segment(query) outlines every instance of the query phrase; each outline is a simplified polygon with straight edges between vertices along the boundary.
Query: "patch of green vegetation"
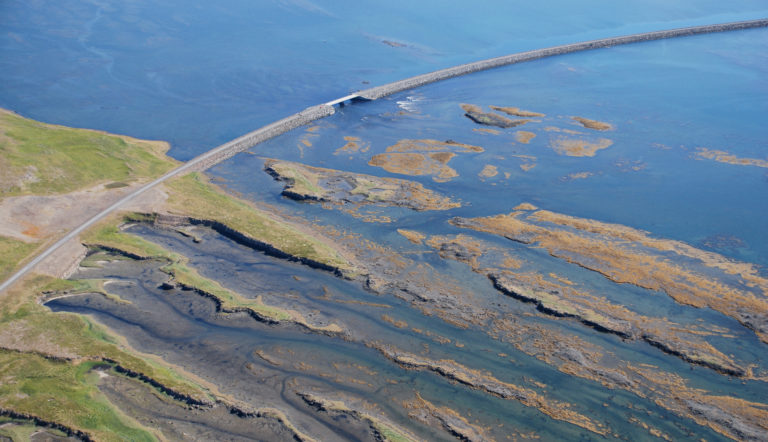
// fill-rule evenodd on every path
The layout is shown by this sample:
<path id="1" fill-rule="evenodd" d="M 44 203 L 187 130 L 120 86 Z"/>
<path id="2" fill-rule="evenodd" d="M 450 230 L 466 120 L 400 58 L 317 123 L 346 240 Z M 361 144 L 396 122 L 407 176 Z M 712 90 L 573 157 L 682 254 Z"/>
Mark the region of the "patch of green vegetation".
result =
<path id="1" fill-rule="evenodd" d="M 374 427 L 386 441 L 393 442 L 413 442 L 413 439 L 382 423 L 377 422 L 373 422 Z"/>
<path id="2" fill-rule="evenodd" d="M 102 262 L 107 261 L 113 261 L 123 259 L 127 260 L 130 259 L 121 255 L 113 254 L 109 252 L 103 251 L 99 251 L 90 253 L 84 258 L 79 262 L 79 267 L 90 268 L 98 268 L 102 267 Z"/>
<path id="3" fill-rule="evenodd" d="M 293 318 L 285 311 L 278 308 L 268 306 L 264 304 L 258 299 L 248 299 L 237 293 L 225 288 L 215 281 L 206 278 L 200 275 L 196 270 L 186 266 L 183 262 L 174 262 L 160 269 L 169 274 L 178 282 L 184 285 L 198 289 L 214 296 L 220 300 L 223 308 L 228 309 L 245 308 L 249 309 L 262 316 L 278 321 L 289 320 Z"/>
<path id="4" fill-rule="evenodd" d="M 278 163 L 271 166 L 277 170 L 281 177 L 289 182 L 295 192 L 305 195 L 321 198 L 327 191 L 318 184 L 318 175 L 307 173 L 306 169 L 302 171 L 285 163 Z"/>
<path id="5" fill-rule="evenodd" d="M 155 357 L 134 352 L 123 340 L 84 316 L 70 313 L 54 313 L 36 300 L 41 297 L 90 292 L 109 295 L 99 280 L 63 280 L 38 275 L 28 277 L 3 294 L 3 301 L 0 305 L 0 406 L 85 431 L 98 440 L 150 440 L 155 437 L 139 424 L 126 417 L 100 394 L 88 372 L 96 364 L 113 361 L 128 370 L 148 376 L 173 391 L 204 401 L 212 399 L 205 383 L 177 367 L 170 367 Z M 163 154 L 169 146 L 165 143 L 138 140 L 90 130 L 68 128 L 36 122 L 0 109 L 0 198 L 11 196 L 60 194 L 104 184 L 110 189 L 163 174 L 177 163 Z M 306 258 L 345 270 L 353 268 L 333 247 L 226 194 L 197 173 L 169 182 L 171 208 L 185 215 L 217 221 L 294 256 Z M 165 259 L 169 263 L 162 269 L 184 284 L 199 288 L 220 298 L 225 307 L 243 307 L 274 320 L 291 319 L 290 313 L 263 304 L 260 299 L 249 300 L 203 277 L 187 266 L 184 258 L 136 236 L 123 233 L 116 226 L 121 220 L 114 217 L 81 236 L 85 244 L 120 250 L 141 258 Z M 39 246 L 0 237 L 0 278 L 4 277 Z M 126 221 L 151 221 L 155 215 L 133 214 Z"/>
<path id="6" fill-rule="evenodd" d="M 6 418 L 0 418 L 0 436 L 8 438 L 14 441 L 30 441 L 32 434 L 41 429 L 30 422 L 10 419 Z M 63 433 L 56 432 L 57 435 L 63 435 Z"/>
<path id="7" fill-rule="evenodd" d="M 360 195 L 364 196 L 366 201 L 373 203 L 380 202 L 386 202 L 391 201 L 396 193 L 394 185 L 362 178 L 357 178 L 354 182 L 355 186 L 349 193 L 353 195 Z"/>
<path id="8" fill-rule="evenodd" d="M 0 236 L 0 281 L 4 280 L 8 276 L 9 276 L 18 265 L 22 261 L 34 251 L 39 245 L 39 243 L 29 243 L 7 237 Z"/>
<path id="9" fill-rule="evenodd" d="M 189 381 L 174 371 L 147 358 L 142 358 L 125 350 L 123 345 L 104 328 L 83 316 L 69 313 L 55 313 L 35 300 L 41 293 L 65 292 L 69 293 L 104 292 L 99 280 L 63 280 L 39 275 L 27 279 L 8 291 L 0 308 L 0 348 L 12 348 L 20 352 L 33 352 L 61 358 L 99 360 L 108 359 L 116 361 L 122 366 L 135 372 L 142 373 L 156 380 L 171 389 L 201 400 L 207 400 L 209 396 L 202 387 Z M 6 399 L 0 393 L 0 403 Z M 49 417 L 37 413 L 41 418 Z"/>
<path id="10" fill-rule="evenodd" d="M 94 364 L 110 359 L 128 370 L 148 376 L 170 389 L 198 400 L 207 401 L 212 395 L 190 375 L 181 374 L 153 356 L 138 354 L 107 330 L 83 316 L 69 313 L 54 313 L 36 301 L 39 297 L 90 292 L 108 294 L 99 280 L 62 280 L 39 275 L 28 277 L 3 294 L 3 301 L 0 305 L 0 407 L 31 415 L 87 432 L 97 440 L 153 440 L 154 436 L 138 424 L 125 417 L 100 394 L 87 373 Z M 124 187 L 134 182 L 158 176 L 174 167 L 178 163 L 165 155 L 168 143 L 141 140 L 84 129 L 74 129 L 36 122 L 0 109 L 0 198 L 21 195 L 46 195 L 67 193 L 103 184 L 108 188 Z M 91 230 L 85 237 L 106 245 L 114 244 L 140 256 L 155 256 L 169 253 L 137 237 L 120 234 L 113 221 Z M 9 274 L 40 245 L 0 236 L 0 281 Z M 14 425 L 15 431 L 28 432 L 29 425 Z"/>
<path id="11" fill-rule="evenodd" d="M 101 183 L 125 184 L 138 179 L 158 176 L 174 167 L 178 163 L 163 154 L 168 150 L 168 143 L 141 140 L 92 130 L 71 128 L 43 123 L 25 118 L 5 110 L 0 110 L 0 170 L 4 171 L 0 179 L 0 196 L 58 194 L 75 191 Z"/>
<path id="12" fill-rule="evenodd" d="M 144 213 L 130 212 L 122 216 L 125 222 L 154 222 L 157 218 L 157 214 L 151 213 Z"/>
<path id="13" fill-rule="evenodd" d="M 16 419 L 0 417 L 0 438 L 4 437 L 14 441 L 28 441 L 32 440 L 32 435 L 39 432 L 45 432 L 46 435 L 51 435 L 63 439 L 67 437 L 66 433 L 57 429 L 40 426 L 35 425 L 32 420 Z M 39 434 L 35 440 L 43 440 Z M 44 440 L 50 440 L 49 437 Z"/>
<path id="14" fill-rule="evenodd" d="M 157 440 L 152 434 L 124 418 L 98 390 L 93 381 L 88 379 L 87 374 L 98 363 L 90 361 L 75 363 L 51 360 L 35 354 L 11 352 L 0 350 L 0 378 L 4 379 L 0 386 L 0 401 L 3 407 L 33 415 L 85 431 L 98 440 L 121 440 L 144 441 Z"/>
<path id="15" fill-rule="evenodd" d="M 106 294 L 105 293 L 103 285 L 103 280 L 95 279 L 69 280 L 59 279 L 54 279 L 49 283 L 45 284 L 40 290 L 42 295 L 41 300 L 48 300 L 50 296 L 69 294 L 98 293 Z"/>
<path id="16" fill-rule="evenodd" d="M 210 183 L 206 177 L 198 173 L 192 173 L 170 181 L 166 185 L 171 191 L 168 201 L 169 205 L 175 212 L 196 218 L 211 220 L 219 222 L 246 235 L 269 244 L 278 249 L 295 257 L 310 259 L 352 273 L 356 270 L 353 265 L 331 246 L 287 223 L 278 221 L 267 213 L 255 208 L 243 201 L 231 197 Z"/>
<path id="17" fill-rule="evenodd" d="M 196 270 L 187 266 L 188 258 L 167 250 L 160 246 L 133 235 L 122 232 L 114 225 L 114 220 L 102 224 L 88 233 L 84 238 L 84 242 L 92 247 L 105 247 L 129 253 L 144 259 L 156 259 L 167 260 L 168 264 L 159 269 L 170 275 L 181 284 L 201 290 L 218 298 L 225 309 L 247 308 L 262 316 L 278 321 L 291 319 L 290 315 L 283 310 L 263 304 L 260 300 L 249 299 L 222 286 L 217 282 L 201 276 Z M 127 219 L 136 220 L 135 216 Z"/>
<path id="18" fill-rule="evenodd" d="M 74 295 L 88 293 L 95 293 L 103 295 L 106 298 L 118 303 L 131 304 L 131 302 L 126 300 L 115 294 L 109 292 L 103 287 L 108 280 L 100 279 L 65 280 L 57 279 L 55 285 L 59 288 L 53 289 L 48 285 L 44 291 L 41 301 L 47 302 L 57 297 Z M 118 258 L 116 259 L 130 259 L 128 258 Z"/>
<path id="19" fill-rule="evenodd" d="M 141 258 L 164 258 L 169 260 L 173 260 L 175 255 L 159 246 L 134 235 L 125 234 L 119 230 L 114 217 L 99 224 L 81 236 L 81 241 L 88 246 L 98 246 L 106 248 L 113 248 Z M 134 221 L 139 219 L 129 217 L 128 220 Z"/>

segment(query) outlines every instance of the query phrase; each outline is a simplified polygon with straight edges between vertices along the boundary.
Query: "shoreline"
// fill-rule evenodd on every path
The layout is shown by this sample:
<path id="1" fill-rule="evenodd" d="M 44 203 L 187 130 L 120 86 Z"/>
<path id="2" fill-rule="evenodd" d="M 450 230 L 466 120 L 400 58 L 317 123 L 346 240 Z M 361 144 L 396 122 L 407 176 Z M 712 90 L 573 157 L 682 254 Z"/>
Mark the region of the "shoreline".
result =
<path id="1" fill-rule="evenodd" d="M 345 101 L 373 100 L 399 92 L 446 79 L 521 62 L 581 51 L 654 40 L 736 30 L 742 30 L 761 27 L 768 27 L 768 19 L 752 20 L 666 30 L 601 39 L 534 50 L 475 62 L 432 72 L 361 91 L 327 103 L 308 107 L 304 110 L 253 131 L 215 148 L 173 169 L 122 198 L 68 233 L 24 265 L 0 284 L 0 294 L 33 269 L 55 251 L 87 229 L 122 206 L 167 180 L 186 172 L 203 171 L 235 155 L 263 142 L 311 122 L 335 114 L 335 104 L 343 105 Z"/>

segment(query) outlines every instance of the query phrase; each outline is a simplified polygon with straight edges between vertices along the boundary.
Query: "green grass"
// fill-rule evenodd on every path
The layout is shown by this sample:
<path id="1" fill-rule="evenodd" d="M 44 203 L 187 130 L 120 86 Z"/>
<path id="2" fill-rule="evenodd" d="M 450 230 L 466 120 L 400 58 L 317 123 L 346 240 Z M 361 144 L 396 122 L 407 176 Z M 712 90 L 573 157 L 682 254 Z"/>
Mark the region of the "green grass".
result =
<path id="1" fill-rule="evenodd" d="M 50 360 L 36 354 L 10 352 L 0 350 L 0 376 L 4 381 L 0 386 L 0 401 L 2 407 L 37 416 L 88 432 L 99 440 L 116 440 L 149 441 L 157 440 L 151 433 L 126 419 L 98 390 L 92 379 L 88 378 L 87 373 L 98 363 L 89 361 L 74 363 Z"/>
<path id="2" fill-rule="evenodd" d="M 142 258 L 164 258 L 169 260 L 173 260 L 179 256 L 155 244 L 145 240 L 137 236 L 124 233 L 120 231 L 117 225 L 120 222 L 113 217 L 91 229 L 81 236 L 81 243 L 91 246 L 100 246 L 110 248 L 114 248 Z"/>
<path id="3" fill-rule="evenodd" d="M 27 243 L 22 241 L 7 237 L 0 236 L 0 281 L 4 280 L 8 276 L 9 276 L 18 265 L 22 261 L 34 251 L 39 245 L 39 243 Z"/>
<path id="4" fill-rule="evenodd" d="M 56 313 L 37 302 L 38 298 L 62 293 L 105 292 L 101 281 L 68 281 L 38 275 L 28 277 L 4 293 L 0 309 L 0 407 L 36 416 L 87 432 L 99 440 L 153 440 L 153 435 L 139 424 L 126 417 L 100 394 L 89 372 L 92 367 L 105 359 L 113 360 L 127 369 L 148 376 L 173 390 L 200 400 L 209 400 L 211 395 L 204 382 L 176 367 L 170 367 L 157 358 L 135 352 L 121 339 L 87 317 L 70 313 Z M 83 129 L 74 129 L 36 122 L 0 109 L 0 198 L 23 195 L 56 195 L 104 184 L 111 189 L 160 175 L 178 163 L 163 154 L 169 146 L 165 143 L 145 141 Z M 208 182 L 202 175 L 192 174 L 168 183 L 170 207 L 177 213 L 217 221 L 294 256 L 308 258 L 346 271 L 353 266 L 331 246 L 228 195 Z M 184 258 L 138 237 L 121 232 L 116 226 L 123 220 L 113 217 L 81 236 L 84 243 L 119 249 L 140 257 L 166 259 L 169 263 L 162 269 L 184 284 L 199 288 L 220 298 L 225 307 L 244 307 L 275 320 L 290 319 L 290 313 L 263 304 L 260 299 L 249 300 L 203 277 L 187 266 Z M 0 237 L 0 278 L 4 278 L 40 245 Z M 136 221 L 148 221 L 144 215 L 133 215 Z"/>
<path id="5" fill-rule="evenodd" d="M 5 418 L 0 418 L 0 436 L 8 438 L 15 442 L 16 441 L 27 441 L 31 440 L 31 435 L 41 428 L 28 421 L 22 421 Z M 63 433 L 52 430 L 48 430 L 60 436 L 64 436 Z"/>
<path id="6" fill-rule="evenodd" d="M 119 338 L 86 317 L 69 313 L 54 313 L 36 301 L 44 292 L 61 293 L 104 292 L 101 281 L 68 281 L 38 275 L 28 277 L 4 293 L 0 307 L 0 407 L 36 416 L 87 432 L 99 440 L 154 440 L 153 435 L 139 424 L 127 418 L 101 395 L 88 372 L 93 365 L 105 359 L 113 360 L 127 369 L 146 375 L 173 390 L 200 400 L 209 400 L 212 395 L 192 376 L 178 371 L 155 357 L 136 353 Z M 168 143 L 146 141 L 89 130 L 68 128 L 36 122 L 0 109 L 0 198 L 24 195 L 57 195 L 104 184 L 108 188 L 117 188 L 158 176 L 174 167 L 178 162 L 164 155 Z M 168 252 L 136 237 L 121 234 L 113 222 L 91 231 L 86 237 L 107 245 L 113 244 L 141 256 L 169 256 Z M 0 236 L 0 280 L 4 279 L 40 245 Z M 18 425 L 12 430 L 22 437 L 32 426 Z"/>
<path id="7" fill-rule="evenodd" d="M 222 286 L 217 282 L 204 277 L 194 269 L 187 266 L 188 258 L 165 249 L 160 246 L 145 240 L 137 236 L 121 232 L 115 225 L 115 219 L 101 224 L 84 236 L 83 242 L 92 247 L 107 247 L 129 253 L 144 258 L 167 260 L 168 264 L 163 266 L 160 270 L 170 275 L 178 282 L 187 286 L 196 288 L 217 297 L 225 309 L 242 308 L 248 308 L 261 315 L 278 321 L 292 319 L 288 313 L 278 308 L 268 306 L 257 300 L 247 298 Z M 139 220 L 135 215 L 127 216 L 128 220 Z M 71 283 L 85 283 L 82 281 L 71 281 Z"/>
<path id="8" fill-rule="evenodd" d="M 318 183 L 318 175 L 309 171 L 308 169 L 304 168 L 299 169 L 291 163 L 270 160 L 268 163 L 277 173 L 293 187 L 293 191 L 303 195 L 312 196 L 319 198 L 323 197 L 327 193 L 327 189 L 322 188 Z"/>
<path id="9" fill-rule="evenodd" d="M 91 187 L 104 182 L 107 188 L 123 187 L 134 181 L 157 177 L 178 163 L 164 154 L 168 147 L 167 143 L 141 140 L 84 129 L 76 129 L 47 124 L 24 118 L 6 110 L 0 109 L 0 198 L 24 195 L 46 195 L 66 193 Z M 0 237 L 0 282 L 7 277 L 39 247 L 41 243 L 28 243 L 5 237 Z"/>
<path id="10" fill-rule="evenodd" d="M 269 244 L 282 251 L 296 257 L 307 258 L 346 271 L 355 272 L 355 267 L 331 246 L 287 223 L 278 221 L 266 213 L 228 195 L 213 185 L 202 174 L 192 173 L 170 181 L 166 185 L 171 191 L 168 202 L 169 206 L 174 212 L 197 218 L 217 221 L 246 235 Z"/>
<path id="11" fill-rule="evenodd" d="M 0 307 L 0 330 L 13 330 L 13 334 L 24 347 L 15 349 L 22 351 L 36 352 L 55 356 L 72 355 L 82 359 L 100 360 L 106 358 L 117 361 L 124 367 L 139 373 L 143 373 L 176 391 L 203 400 L 208 399 L 209 395 L 202 387 L 186 379 L 168 367 L 131 353 L 122 347 L 118 339 L 104 328 L 83 316 L 71 313 L 54 313 L 46 307 L 36 302 L 37 294 L 59 292 L 80 293 L 103 292 L 100 281 L 80 280 L 75 281 L 58 279 L 45 276 L 36 276 L 27 279 L 7 292 L 4 301 Z M 9 347 L 5 342 L 0 342 L 0 346 Z M 0 401 L 7 399 L 0 393 Z M 13 353 L 19 355 L 26 353 Z"/>
<path id="12" fill-rule="evenodd" d="M 70 128 L 30 120 L 4 110 L 0 110 L 0 168 L 3 172 L 0 182 L 0 197 L 33 194 L 58 194 L 70 192 L 103 183 L 116 187 L 142 178 L 157 177 L 178 163 L 163 154 L 168 148 L 167 143 L 140 140 L 91 130 Z"/>
<path id="13" fill-rule="evenodd" d="M 284 310 L 275 307 L 271 307 L 264 304 L 258 299 L 250 299 L 245 297 L 222 286 L 217 282 L 206 278 L 202 276 L 194 269 L 185 266 L 186 258 L 180 262 L 174 262 L 160 269 L 169 274 L 178 282 L 187 286 L 193 287 L 213 295 L 222 302 L 222 306 L 226 309 L 245 308 L 249 309 L 262 316 L 278 321 L 291 320 L 292 316 Z"/>
<path id="14" fill-rule="evenodd" d="M 393 442 L 413 442 L 412 438 L 406 436 L 386 425 L 378 422 L 373 422 L 373 425 L 376 429 L 386 441 Z"/>

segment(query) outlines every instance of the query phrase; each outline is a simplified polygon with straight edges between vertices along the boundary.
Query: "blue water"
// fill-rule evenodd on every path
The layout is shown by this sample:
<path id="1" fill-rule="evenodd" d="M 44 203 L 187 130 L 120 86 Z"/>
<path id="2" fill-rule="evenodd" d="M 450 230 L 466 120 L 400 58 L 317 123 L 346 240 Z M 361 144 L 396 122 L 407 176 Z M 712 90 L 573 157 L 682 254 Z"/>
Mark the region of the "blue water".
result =
<path id="1" fill-rule="evenodd" d="M 469 7 L 464 3 L 392 1 L 372 4 L 349 1 L 270 1 L 230 0 L 212 3 L 203 1 L 99 1 L 65 0 L 56 2 L 5 0 L 0 5 L 0 106 L 46 122 L 98 129 L 172 142 L 171 155 L 185 160 L 225 141 L 308 106 L 345 95 L 351 91 L 387 82 L 464 62 L 558 44 L 629 33 L 768 16 L 766 4 L 762 0 L 675 2 L 658 0 L 615 3 L 609 0 L 577 2 L 487 2 Z M 398 49 L 382 43 L 383 39 L 407 45 Z"/>
<path id="2" fill-rule="evenodd" d="M 483 276 L 408 242 L 395 231 L 404 227 L 432 234 L 468 233 L 446 223 L 451 217 L 505 214 L 524 201 L 555 212 L 631 226 L 757 265 L 764 276 L 768 265 L 768 168 L 731 165 L 694 157 L 698 147 L 727 151 L 739 157 L 768 160 L 768 33 L 762 29 L 707 35 L 604 49 L 535 61 L 438 83 L 379 100 L 342 107 L 310 136 L 303 128 L 269 141 L 210 170 L 229 189 L 256 202 L 269 203 L 288 213 L 363 235 L 457 280 L 482 303 L 496 303 L 511 315 L 526 316 L 533 308 L 499 294 Z M 67 1 L 53 2 L 8 0 L 0 3 L 0 106 L 43 121 L 170 141 L 172 157 L 186 160 L 232 138 L 304 108 L 357 90 L 464 62 L 565 43 L 674 27 L 768 17 L 765 1 L 631 2 L 486 2 L 480 5 L 453 2 L 251 1 Z M 648 410 L 648 421 L 677 438 L 719 436 L 627 392 L 602 389 L 597 383 L 568 376 L 478 329 L 462 330 L 393 297 L 375 297 L 358 284 L 261 256 L 234 244 L 208 251 L 166 233 L 141 230 L 136 233 L 187 255 L 201 273 L 247 295 L 254 286 L 278 300 L 281 289 L 296 297 L 297 303 L 414 352 L 429 342 L 433 357 L 451 358 L 516 383 L 527 375 L 550 386 L 548 393 L 634 439 L 648 435 L 624 423 L 634 406 Z M 418 389 L 427 400 L 476 416 L 483 425 L 510 423 L 548 438 L 590 438 L 594 435 L 551 420 L 529 408 L 453 384 L 430 373 L 405 371 L 358 342 L 343 342 L 289 330 L 225 323 L 170 299 L 146 283 L 146 290 L 119 289 L 138 305 L 168 304 L 182 326 L 207 339 L 205 343 L 185 338 L 183 345 L 162 324 L 167 318 L 140 315 L 131 308 L 94 299 L 84 303 L 74 298 L 50 304 L 52 308 L 89 313 L 119 332 L 138 348 L 199 369 L 217 351 L 237 362 L 254 361 L 253 348 L 275 341 L 309 354 L 323 367 L 342 359 L 365 363 L 400 381 L 374 392 L 328 383 L 375 400 L 395 421 L 413 424 L 396 403 Z M 264 156 L 368 174 L 411 179 L 463 203 L 463 207 L 443 212 L 412 212 L 405 209 L 376 209 L 396 220 L 390 224 L 367 223 L 344 213 L 282 198 L 282 186 L 261 170 Z M 642 314 L 672 318 L 685 326 L 701 322 L 727 328 L 736 338 L 711 337 L 708 342 L 765 373 L 765 348 L 750 331 L 718 312 L 679 305 L 664 294 L 616 284 L 531 248 L 488 235 L 476 235 L 511 251 L 544 272 L 554 271 Z M 620 360 L 652 364 L 710 392 L 764 402 L 765 382 L 742 382 L 687 363 L 647 345 L 596 332 L 575 321 L 536 317 L 537 324 L 593 342 Z M 460 154 L 449 163 L 460 175 L 447 182 L 395 174 L 367 164 L 371 157 L 404 138 L 452 140 L 484 147 L 484 153 Z M 545 113 L 547 117 L 495 135 L 474 131 L 481 127 L 464 117 L 460 103 L 509 106 Z M 326 285 L 345 298 L 389 304 L 393 316 L 468 344 L 463 348 L 443 345 L 380 320 L 378 309 L 317 300 Z M 548 146 L 561 133 L 546 131 L 547 127 L 580 131 L 583 139 L 610 138 L 614 144 L 590 157 L 562 156 Z M 569 117 L 579 116 L 611 123 L 616 129 L 599 133 L 582 128 Z M 333 155 L 352 135 L 371 145 L 369 152 Z M 516 129 L 537 133 L 528 145 L 515 141 Z M 242 372 L 232 372 L 233 390 L 252 381 Z M 477 175 L 488 163 L 498 167 L 498 176 L 482 179 Z M 200 371 L 214 381 L 231 363 Z M 527 162 L 516 155 L 535 156 L 533 170 L 519 168 Z M 733 242 L 710 247 L 712 237 L 731 237 Z M 587 179 L 567 179 L 569 173 L 591 172 Z M 189 356 L 189 346 L 206 350 Z M 512 362 L 494 355 L 510 352 Z"/>
<path id="3" fill-rule="evenodd" d="M 691 435 L 718 437 L 708 429 L 690 426 L 648 399 L 639 399 L 626 392 L 602 389 L 594 382 L 574 378 L 512 348 L 503 342 L 488 339 L 483 330 L 464 330 L 410 308 L 406 302 L 390 297 L 375 296 L 362 290 L 359 285 L 280 260 L 263 256 L 203 228 L 193 233 L 202 240 L 199 245 L 175 232 L 138 226 L 128 231 L 190 257 L 190 266 L 249 298 L 260 296 L 270 305 L 285 305 L 293 295 L 300 294 L 291 308 L 312 309 L 358 331 L 345 340 L 304 332 L 294 327 L 269 327 L 245 317 L 215 314 L 211 303 L 193 293 L 180 290 L 161 290 L 156 286 L 168 277 L 150 270 L 155 264 L 118 261 L 102 268 L 81 270 L 77 278 L 99 277 L 115 281 L 108 289 L 130 303 L 114 303 L 98 295 L 62 298 L 46 304 L 55 311 L 68 311 L 91 315 L 128 339 L 134 348 L 162 356 L 164 360 L 182 366 L 220 386 L 221 391 L 247 403 L 280 408 L 292 419 L 300 418 L 290 401 L 291 389 L 324 388 L 374 402 L 390 419 L 430 440 L 445 437 L 435 428 L 423 427 L 408 417 L 400 402 L 412 399 L 415 390 L 425 399 L 453 409 L 488 428 L 487 435 L 498 440 L 511 432 L 534 433 L 547 440 L 564 438 L 594 440 L 596 435 L 559 421 L 553 421 L 532 408 L 470 389 L 427 372 L 407 370 L 390 362 L 364 343 L 375 341 L 438 360 L 451 359 L 470 367 L 486 370 L 499 379 L 539 391 L 547 398 L 571 402 L 576 410 L 606 424 L 621 435 L 643 436 L 624 417 L 642 408 L 654 425 L 679 440 L 693 440 Z M 625 347 L 617 337 L 598 336 L 597 341 L 614 352 L 680 372 L 686 365 L 633 346 Z M 400 329 L 377 319 L 383 312 L 416 327 L 462 343 L 461 348 L 450 342 L 442 344 L 407 327 Z M 276 367 L 256 357 L 253 351 L 262 351 L 275 358 L 290 352 L 288 362 Z M 344 370 L 348 364 L 359 364 L 374 374 Z M 379 306 L 337 303 L 340 299 L 374 302 Z M 477 283 L 476 290 L 484 295 L 495 296 L 489 286 Z M 498 298 L 504 309 L 521 306 L 513 300 Z M 323 285 L 331 290 L 334 300 L 321 299 Z M 724 389 L 732 388 L 736 381 L 716 379 Z M 547 326 L 558 329 L 570 324 L 551 320 Z M 287 381 L 294 385 L 287 393 L 278 386 Z M 536 388 L 531 379 L 549 386 Z M 312 368 L 296 367 L 298 361 Z M 250 364 L 260 368 L 256 370 L 245 369 Z M 713 388 L 713 383 L 707 379 L 706 387 Z M 350 378 L 366 382 L 348 382 Z"/>
<path id="4" fill-rule="evenodd" d="M 399 176 L 366 164 L 370 158 L 403 138 L 453 140 L 485 148 L 483 154 L 461 154 L 450 163 L 461 175 L 447 183 L 434 182 L 430 177 L 410 177 L 437 191 L 471 202 L 471 206 L 450 215 L 474 216 L 506 213 L 523 201 L 557 212 L 632 226 L 653 232 L 657 236 L 682 240 L 695 245 L 714 235 L 732 235 L 744 241 L 742 247 L 721 252 L 746 261 L 768 265 L 768 229 L 764 228 L 768 209 L 768 168 L 732 165 L 695 157 L 697 147 L 726 151 L 741 158 L 768 159 L 768 59 L 768 34 L 764 29 L 641 44 L 546 59 L 451 80 L 395 95 L 382 101 L 342 108 L 338 114 L 320 124 L 321 129 L 309 137 L 300 130 L 268 142 L 252 150 L 259 156 L 278 157 L 328 167 L 380 175 Z M 464 117 L 459 105 L 466 102 L 483 105 L 513 106 L 548 114 L 544 119 L 516 128 L 538 134 L 529 144 L 515 142 L 514 129 L 494 135 L 472 131 L 480 127 Z M 569 137 L 593 141 L 609 138 L 614 144 L 590 157 L 561 156 L 548 147 L 551 140 L 565 134 L 545 131 L 549 127 L 579 131 L 583 134 Z M 242 155 L 239 160 L 218 168 L 237 190 L 262 189 L 270 177 L 254 177 L 254 170 L 261 169 L 258 157 Z M 351 156 L 329 154 L 345 144 L 343 136 L 355 136 L 371 144 L 370 152 Z M 599 133 L 581 127 L 569 116 L 581 116 L 611 123 L 616 129 Z M 486 164 L 497 165 L 499 176 L 481 181 L 477 176 Z M 536 167 L 527 172 L 518 167 L 526 162 L 512 155 L 534 155 Z M 564 179 L 569 173 L 592 172 L 588 179 Z M 730 65 L 737 51 L 745 53 L 745 61 Z M 301 138 L 311 139 L 314 147 L 299 149 Z M 405 107 L 414 110 L 398 117 L 390 117 Z"/>

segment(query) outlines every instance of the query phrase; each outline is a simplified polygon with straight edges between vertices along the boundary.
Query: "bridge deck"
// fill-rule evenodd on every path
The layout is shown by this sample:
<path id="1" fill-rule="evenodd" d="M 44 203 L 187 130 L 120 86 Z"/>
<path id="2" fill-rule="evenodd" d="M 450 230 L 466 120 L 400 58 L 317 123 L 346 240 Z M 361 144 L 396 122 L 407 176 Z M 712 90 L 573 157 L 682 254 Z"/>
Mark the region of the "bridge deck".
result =
<path id="1" fill-rule="evenodd" d="M 337 104 L 357 98 L 362 98 L 357 93 L 353 93 L 353 94 L 348 95 L 334 100 L 326 103 L 324 104 L 328 106 L 333 106 Z"/>
<path id="2" fill-rule="evenodd" d="M 334 114 L 333 106 L 351 100 L 374 100 L 401 91 L 442 80 L 483 70 L 529 60 L 579 51 L 630 43 L 713 32 L 718 32 L 768 26 L 768 19 L 759 19 L 741 22 L 736 22 L 652 32 L 597 40 L 536 50 L 499 57 L 436 71 L 350 94 L 327 103 L 311 107 L 224 144 L 193 159 L 127 195 L 73 230 L 38 255 L 6 280 L 0 283 L 1 293 L 60 247 L 122 205 L 171 177 L 194 170 L 201 170 L 209 167 L 259 143 L 310 122 Z"/>

